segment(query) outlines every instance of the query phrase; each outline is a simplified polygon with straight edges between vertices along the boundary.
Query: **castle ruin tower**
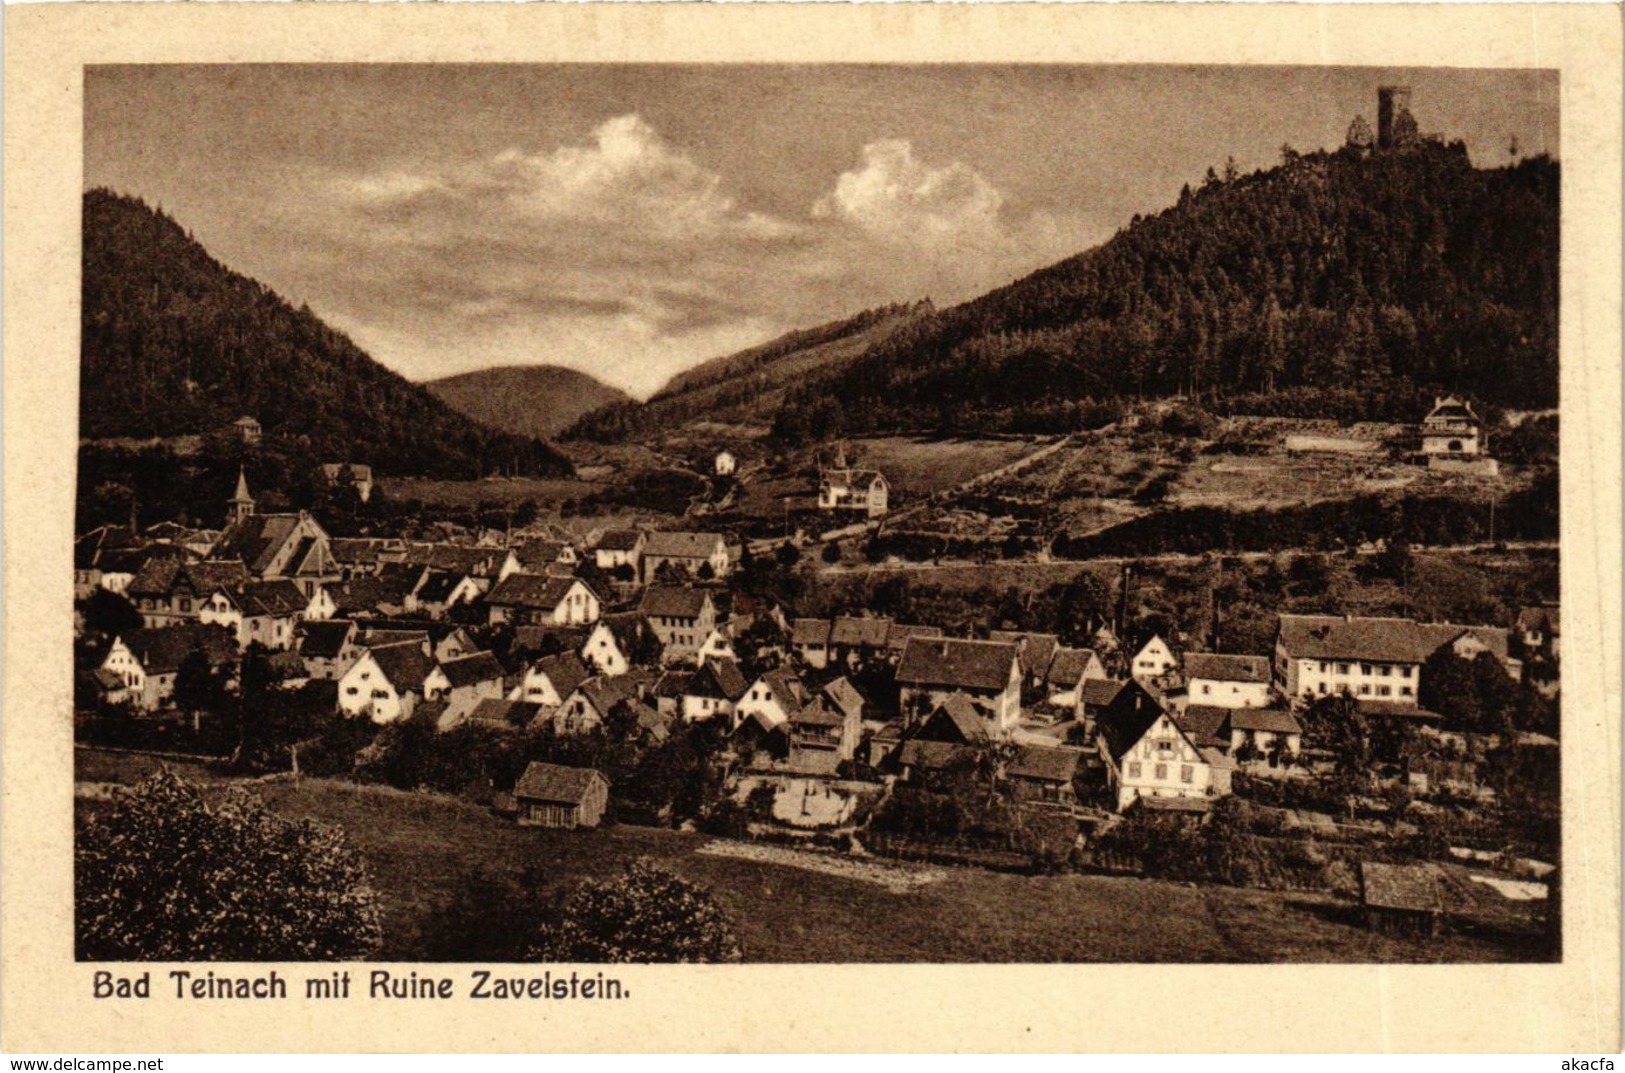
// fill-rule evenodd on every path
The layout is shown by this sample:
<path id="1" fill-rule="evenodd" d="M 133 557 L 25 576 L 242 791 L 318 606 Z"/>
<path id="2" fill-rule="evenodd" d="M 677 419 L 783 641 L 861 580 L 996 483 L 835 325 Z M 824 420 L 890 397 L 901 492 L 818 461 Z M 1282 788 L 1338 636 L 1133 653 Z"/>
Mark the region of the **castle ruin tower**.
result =
<path id="1" fill-rule="evenodd" d="M 1408 131 L 1414 130 L 1414 123 L 1410 111 L 1411 89 L 1407 86 L 1381 86 L 1378 92 L 1378 136 L 1377 143 L 1379 149 L 1390 149 L 1403 145 L 1408 139 Z"/>

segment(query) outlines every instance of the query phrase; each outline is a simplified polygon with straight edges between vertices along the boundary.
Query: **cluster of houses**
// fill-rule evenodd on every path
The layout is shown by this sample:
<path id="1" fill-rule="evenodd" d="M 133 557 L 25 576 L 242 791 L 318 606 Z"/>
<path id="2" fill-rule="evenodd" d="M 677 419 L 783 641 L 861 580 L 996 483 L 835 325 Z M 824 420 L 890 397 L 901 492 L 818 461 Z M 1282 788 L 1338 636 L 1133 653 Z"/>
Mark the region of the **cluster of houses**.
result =
<path id="1" fill-rule="evenodd" d="M 657 743 L 682 725 L 707 721 L 724 732 L 742 768 L 762 774 L 916 779 L 992 753 L 1004 781 L 1030 799 L 1068 807 L 1088 798 L 1116 808 L 1202 810 L 1228 791 L 1237 766 L 1267 774 L 1284 770 L 1302 750 L 1301 710 L 1321 696 L 1348 695 L 1372 718 L 1437 723 L 1419 703 L 1423 664 L 1443 649 L 1469 659 L 1488 651 L 1517 679 L 1522 651 L 1556 656 L 1559 617 L 1556 607 L 1528 608 L 1513 628 L 1283 613 L 1271 655 L 1180 652 L 1156 635 L 1128 653 L 1104 627 L 1088 648 L 1065 646 L 1052 633 L 996 631 L 986 638 L 948 637 L 939 628 L 866 615 L 790 619 L 781 607 L 729 589 L 736 553 L 719 533 L 607 530 L 581 546 L 552 535 L 481 546 L 331 538 L 309 513 L 261 514 L 240 480 L 226 530 L 211 536 L 174 529 L 139 537 L 105 528 L 79 540 L 75 581 L 81 595 L 100 587 L 127 598 L 143 624 L 112 636 L 89 674 L 102 699 L 154 714 L 172 707 L 177 673 L 189 657 L 229 674 L 244 650 L 261 645 L 288 684 L 331 683 L 335 711 L 379 724 L 418 719 L 444 731 L 468 724 L 507 729 L 549 725 L 562 736 L 613 727 Z M 594 780 L 541 774 L 523 783 L 596 789 Z M 512 632 L 500 658 L 479 643 L 490 628 Z M 527 822 L 546 822 L 556 801 L 522 804 Z"/>

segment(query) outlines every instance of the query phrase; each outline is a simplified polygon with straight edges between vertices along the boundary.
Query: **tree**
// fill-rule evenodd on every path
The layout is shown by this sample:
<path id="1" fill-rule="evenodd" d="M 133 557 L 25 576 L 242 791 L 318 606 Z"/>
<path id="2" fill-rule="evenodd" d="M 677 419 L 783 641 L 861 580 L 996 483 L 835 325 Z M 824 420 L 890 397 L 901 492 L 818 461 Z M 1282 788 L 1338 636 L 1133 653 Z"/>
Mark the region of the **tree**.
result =
<path id="1" fill-rule="evenodd" d="M 832 541 L 824 546 L 821 556 L 823 562 L 830 565 L 835 565 L 839 564 L 842 558 L 841 546 L 836 542 Z"/>
<path id="2" fill-rule="evenodd" d="M 1362 151 L 1368 151 L 1374 143 L 1375 138 L 1368 121 L 1362 115 L 1356 115 L 1348 129 L 1345 143 L 1348 147 Z"/>
<path id="3" fill-rule="evenodd" d="M 545 928 L 532 952 L 532 959 L 557 962 L 640 963 L 738 962 L 741 958 L 741 948 L 728 915 L 707 889 L 685 881 L 646 858 L 632 862 L 621 875 L 607 879 L 586 881 L 565 899 L 558 923 Z"/>
<path id="4" fill-rule="evenodd" d="M 1408 584 L 1413 566 L 1413 555 L 1409 542 L 1401 535 L 1396 533 L 1388 538 L 1383 549 L 1376 557 L 1376 566 L 1383 575 L 1393 580 L 1402 587 Z"/>
<path id="5" fill-rule="evenodd" d="M 176 705 L 183 711 L 192 713 L 203 712 L 220 715 L 226 705 L 228 698 L 223 677 L 211 664 L 206 654 L 200 649 L 195 649 L 183 658 L 176 672 L 173 697 Z"/>
<path id="6" fill-rule="evenodd" d="M 775 552 L 775 557 L 780 566 L 786 569 L 792 568 L 801 560 L 801 551 L 791 543 L 786 542 L 778 546 Z"/>
<path id="7" fill-rule="evenodd" d="M 134 605 L 122 595 L 98 586 L 81 604 L 86 630 L 111 637 L 141 628 L 144 620 Z"/>
<path id="8" fill-rule="evenodd" d="M 164 769 L 134 787 L 120 791 L 108 810 L 89 816 L 75 841 L 76 955 L 83 960 L 177 961 L 209 960 L 234 961 L 343 960 L 362 958 L 376 951 L 382 941 L 381 910 L 364 861 L 347 845 L 342 829 L 275 816 L 258 797 L 236 787 L 218 805 L 208 805 L 199 787 Z"/>
<path id="9" fill-rule="evenodd" d="M 1111 616 L 1112 598 L 1108 585 L 1090 570 L 1082 570 L 1061 591 L 1057 608 L 1057 630 L 1062 640 L 1069 645 L 1089 644 L 1094 632 Z"/>

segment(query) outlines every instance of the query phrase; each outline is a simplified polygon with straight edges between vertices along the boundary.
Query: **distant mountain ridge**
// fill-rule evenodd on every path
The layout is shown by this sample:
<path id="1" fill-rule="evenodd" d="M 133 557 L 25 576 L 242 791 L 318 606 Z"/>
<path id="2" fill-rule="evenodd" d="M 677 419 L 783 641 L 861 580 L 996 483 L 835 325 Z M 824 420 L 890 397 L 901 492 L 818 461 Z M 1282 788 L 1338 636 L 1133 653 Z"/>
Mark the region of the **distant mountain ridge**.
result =
<path id="1" fill-rule="evenodd" d="M 271 289 L 220 264 L 171 217 L 134 198 L 97 188 L 84 194 L 80 430 L 81 439 L 168 437 L 217 432 L 244 414 L 258 419 L 268 437 L 295 443 L 318 459 L 368 463 L 379 473 L 471 479 L 497 472 L 561 476 L 572 471 L 567 460 L 544 441 L 489 429 L 455 411 L 423 388 L 388 370 L 306 308 L 294 308 Z"/>
<path id="2" fill-rule="evenodd" d="M 600 381 L 587 373 L 556 365 L 508 365 L 489 368 L 423 382 L 422 386 L 449 406 L 481 424 L 517 435 L 552 439 L 586 413 L 608 405 L 631 402 L 629 395 Z"/>
<path id="3" fill-rule="evenodd" d="M 617 402 L 587 414 L 563 433 L 563 439 L 613 441 L 665 431 L 697 420 L 765 425 L 793 387 L 826 380 L 893 333 L 931 315 L 936 307 L 928 300 L 888 305 L 812 328 L 796 330 L 749 349 L 710 360 L 679 374 L 645 403 Z"/>

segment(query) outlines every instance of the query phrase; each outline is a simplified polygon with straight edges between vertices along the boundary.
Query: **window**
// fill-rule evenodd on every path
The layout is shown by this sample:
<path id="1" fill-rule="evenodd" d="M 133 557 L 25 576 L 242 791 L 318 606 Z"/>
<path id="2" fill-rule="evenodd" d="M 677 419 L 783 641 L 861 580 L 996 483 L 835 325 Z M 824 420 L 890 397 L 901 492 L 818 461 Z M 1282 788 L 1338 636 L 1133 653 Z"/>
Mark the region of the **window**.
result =
<path id="1" fill-rule="evenodd" d="M 1413 692 L 1412 688 L 1408 686 L 1402 686 L 1400 689 L 1400 695 L 1405 696 L 1412 696 Z"/>
<path id="2" fill-rule="evenodd" d="M 1386 677 L 1390 676 L 1392 669 L 1389 665 L 1380 665 L 1377 670 L 1378 675 L 1382 677 Z"/>
<path id="3" fill-rule="evenodd" d="M 1139 778 L 1141 775 L 1141 764 L 1138 762 L 1130 762 L 1128 765 L 1128 777 L 1133 778 Z"/>
<path id="4" fill-rule="evenodd" d="M 1371 664 L 1365 663 L 1360 664 L 1360 674 L 1363 676 L 1369 676 L 1373 674 L 1373 668 Z"/>
<path id="5" fill-rule="evenodd" d="M 1383 697 L 1387 697 L 1391 695 L 1391 687 L 1386 685 L 1382 685 L 1377 688 L 1377 695 Z"/>
<path id="6" fill-rule="evenodd" d="M 1194 777 L 1194 770 L 1192 765 L 1181 765 L 1181 781 L 1186 784 L 1192 784 Z"/>
<path id="7" fill-rule="evenodd" d="M 1320 661 L 1319 668 L 1320 673 L 1327 673 L 1329 666 L 1328 662 L 1324 661 Z"/>
<path id="8" fill-rule="evenodd" d="M 1154 776 L 1157 780 L 1162 780 L 1167 778 L 1167 764 L 1163 763 L 1159 763 L 1155 765 Z"/>
<path id="9" fill-rule="evenodd" d="M 1350 665 L 1347 663 L 1341 663 L 1341 662 L 1336 665 L 1336 673 L 1343 675 L 1349 674 Z"/>
<path id="10" fill-rule="evenodd" d="M 358 687 L 352 686 L 351 687 L 347 687 L 346 692 L 349 695 L 354 695 L 359 692 Z"/>
<path id="11" fill-rule="evenodd" d="M 1211 687 L 1207 684 L 1204 683 L 1201 690 L 1203 695 L 1209 695 L 1211 692 Z"/>
<path id="12" fill-rule="evenodd" d="M 1413 668 L 1407 665 L 1400 668 L 1400 676 L 1407 679 L 1412 677 Z"/>
<path id="13" fill-rule="evenodd" d="M 1327 693 L 1328 691 L 1327 683 L 1323 681 L 1318 684 L 1318 692 L 1323 695 Z"/>
<path id="14" fill-rule="evenodd" d="M 1369 696 L 1371 693 L 1371 686 L 1367 684 L 1361 684 L 1358 689 L 1359 696 Z"/>

